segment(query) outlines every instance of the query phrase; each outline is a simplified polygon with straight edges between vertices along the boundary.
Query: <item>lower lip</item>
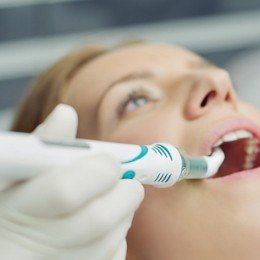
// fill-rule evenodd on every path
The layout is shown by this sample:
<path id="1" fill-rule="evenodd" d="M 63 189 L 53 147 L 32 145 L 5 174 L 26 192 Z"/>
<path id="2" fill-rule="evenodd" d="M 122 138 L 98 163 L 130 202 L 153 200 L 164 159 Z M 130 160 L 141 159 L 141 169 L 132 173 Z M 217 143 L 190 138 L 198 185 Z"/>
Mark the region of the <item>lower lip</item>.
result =
<path id="1" fill-rule="evenodd" d="M 207 179 L 210 181 L 215 181 L 226 182 L 243 180 L 251 178 L 256 178 L 254 177 L 260 178 L 260 167 L 259 167 L 249 170 L 242 171 L 233 173 L 232 174 L 221 177 Z"/>

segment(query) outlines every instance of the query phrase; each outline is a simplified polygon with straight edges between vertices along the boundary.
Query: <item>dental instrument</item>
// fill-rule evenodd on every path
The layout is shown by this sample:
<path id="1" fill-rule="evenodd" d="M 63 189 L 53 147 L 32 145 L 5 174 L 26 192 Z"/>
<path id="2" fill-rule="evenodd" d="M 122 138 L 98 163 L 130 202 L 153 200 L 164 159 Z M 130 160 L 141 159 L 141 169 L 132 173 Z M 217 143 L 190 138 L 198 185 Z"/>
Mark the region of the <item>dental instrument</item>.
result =
<path id="1" fill-rule="evenodd" d="M 161 143 L 157 143 L 150 145 L 138 145 L 117 143 L 80 139 L 63 139 L 39 137 L 31 134 L 11 132 L 0 132 L 0 180 L 13 180 L 17 181 L 29 178 L 47 171 L 58 166 L 63 166 L 88 155 L 103 153 L 109 154 L 115 157 L 121 162 L 123 179 L 136 179 L 143 184 L 150 185 L 160 188 L 165 188 L 173 185 L 177 182 L 186 179 L 201 179 L 211 177 L 216 173 L 226 157 L 220 148 L 215 149 L 210 156 L 189 156 L 181 150 L 169 144 Z"/>

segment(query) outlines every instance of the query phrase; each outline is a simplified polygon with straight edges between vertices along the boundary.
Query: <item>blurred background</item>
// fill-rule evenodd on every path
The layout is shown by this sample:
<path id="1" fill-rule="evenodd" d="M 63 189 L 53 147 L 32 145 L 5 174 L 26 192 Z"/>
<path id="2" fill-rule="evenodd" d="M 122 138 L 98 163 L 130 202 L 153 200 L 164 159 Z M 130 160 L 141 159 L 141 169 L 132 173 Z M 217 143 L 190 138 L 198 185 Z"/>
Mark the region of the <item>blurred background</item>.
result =
<path id="1" fill-rule="evenodd" d="M 260 90 L 258 86 L 260 82 L 260 0 L 254 0 L 181 0 L 45 0 L 0 0 L 0 129 L 7 129 L 12 117 L 13 109 L 34 77 L 43 69 L 70 50 L 84 43 L 99 43 L 110 45 L 129 39 L 141 39 L 160 42 L 180 44 L 197 52 L 217 64 L 229 70 L 239 94 L 247 101 L 260 105 Z"/>

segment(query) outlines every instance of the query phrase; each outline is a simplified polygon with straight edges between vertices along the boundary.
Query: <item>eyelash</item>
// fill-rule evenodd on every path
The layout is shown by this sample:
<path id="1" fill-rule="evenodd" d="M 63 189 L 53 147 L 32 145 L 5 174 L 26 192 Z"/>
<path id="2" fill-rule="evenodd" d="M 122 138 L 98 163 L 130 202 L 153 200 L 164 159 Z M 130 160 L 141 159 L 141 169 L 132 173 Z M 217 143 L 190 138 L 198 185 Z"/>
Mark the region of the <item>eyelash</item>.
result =
<path id="1" fill-rule="evenodd" d="M 149 97 L 149 93 L 147 93 L 148 91 L 141 86 L 139 88 L 135 89 L 131 89 L 130 91 L 119 105 L 117 111 L 119 116 L 122 116 L 124 114 L 124 110 L 129 102 L 134 99 L 139 98 L 144 98 L 148 99 L 148 101 L 152 99 Z"/>

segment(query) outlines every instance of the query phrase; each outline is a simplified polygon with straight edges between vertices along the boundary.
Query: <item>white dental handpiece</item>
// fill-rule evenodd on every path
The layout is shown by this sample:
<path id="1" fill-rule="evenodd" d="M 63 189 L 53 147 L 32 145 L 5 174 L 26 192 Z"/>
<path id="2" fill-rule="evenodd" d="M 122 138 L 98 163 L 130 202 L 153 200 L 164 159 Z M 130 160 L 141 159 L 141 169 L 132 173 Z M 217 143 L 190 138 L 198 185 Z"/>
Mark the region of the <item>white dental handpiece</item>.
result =
<path id="1" fill-rule="evenodd" d="M 54 139 L 42 139 L 34 135 L 22 133 L 8 132 L 0 132 L 0 180 L 22 180 L 46 172 L 54 167 L 61 166 L 68 164 L 79 158 L 99 153 L 106 153 L 115 157 L 121 162 L 122 168 L 122 178 L 135 179 L 139 180 L 142 184 L 152 185 L 156 187 L 169 187 L 183 179 L 200 179 L 213 176 L 218 170 L 224 159 L 224 153 L 219 149 L 215 150 L 211 156 L 200 156 L 196 157 L 188 156 L 180 150 L 170 144 L 160 143 L 149 145 L 136 145 L 107 142 L 79 139 L 64 139 L 60 140 Z"/>

